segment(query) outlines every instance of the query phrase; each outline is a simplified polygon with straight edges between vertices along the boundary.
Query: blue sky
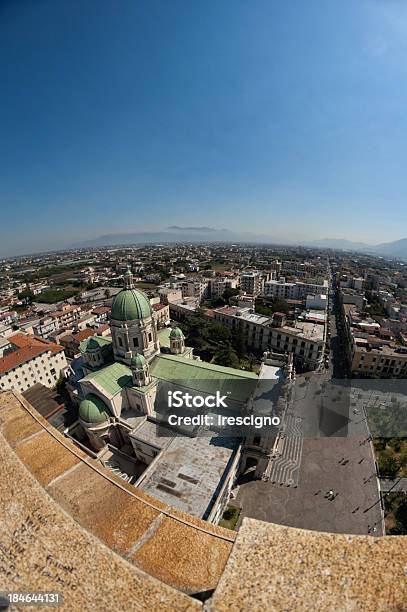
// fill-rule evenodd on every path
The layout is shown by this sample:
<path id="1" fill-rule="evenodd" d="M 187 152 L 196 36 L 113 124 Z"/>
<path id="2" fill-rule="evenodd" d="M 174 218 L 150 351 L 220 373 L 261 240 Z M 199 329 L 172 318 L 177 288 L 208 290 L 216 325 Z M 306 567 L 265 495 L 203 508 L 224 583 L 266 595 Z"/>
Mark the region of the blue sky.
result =
<path id="1" fill-rule="evenodd" d="M 169 225 L 202 225 L 296 239 L 335 237 L 380 242 L 407 236 L 407 4 L 401 0 L 276 0 L 183 0 L 98 0 L 80 0 L 2 0 L 0 7 L 0 255 L 62 247 L 86 238 L 114 232 L 162 229 Z"/>

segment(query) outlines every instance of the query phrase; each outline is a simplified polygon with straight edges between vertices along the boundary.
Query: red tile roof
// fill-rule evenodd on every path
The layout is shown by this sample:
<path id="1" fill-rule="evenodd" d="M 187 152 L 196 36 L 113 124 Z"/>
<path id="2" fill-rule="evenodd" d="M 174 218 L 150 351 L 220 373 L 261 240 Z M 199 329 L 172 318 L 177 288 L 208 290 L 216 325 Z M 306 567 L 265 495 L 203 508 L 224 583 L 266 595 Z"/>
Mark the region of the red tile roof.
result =
<path id="1" fill-rule="evenodd" d="M 63 347 L 59 345 L 42 339 L 35 336 L 18 333 L 8 339 L 17 349 L 0 359 L 0 374 L 4 374 L 30 360 L 46 352 L 50 351 L 55 354 L 63 350 Z"/>
<path id="2" fill-rule="evenodd" d="M 98 326 L 95 330 L 95 335 L 100 335 L 105 331 L 110 328 L 109 324 L 105 323 Z"/>
<path id="3" fill-rule="evenodd" d="M 95 335 L 96 331 L 91 329 L 87 328 L 85 329 L 80 331 L 76 333 L 72 334 L 72 336 L 76 341 L 80 342 L 91 336 Z"/>
<path id="4" fill-rule="evenodd" d="M 99 314 L 103 314 L 107 313 L 111 310 L 110 307 L 104 306 L 101 306 L 93 308 L 92 313 L 97 315 Z"/>
<path id="5" fill-rule="evenodd" d="M 153 310 L 156 311 L 162 310 L 162 309 L 167 307 L 167 305 L 159 303 L 152 305 Z"/>

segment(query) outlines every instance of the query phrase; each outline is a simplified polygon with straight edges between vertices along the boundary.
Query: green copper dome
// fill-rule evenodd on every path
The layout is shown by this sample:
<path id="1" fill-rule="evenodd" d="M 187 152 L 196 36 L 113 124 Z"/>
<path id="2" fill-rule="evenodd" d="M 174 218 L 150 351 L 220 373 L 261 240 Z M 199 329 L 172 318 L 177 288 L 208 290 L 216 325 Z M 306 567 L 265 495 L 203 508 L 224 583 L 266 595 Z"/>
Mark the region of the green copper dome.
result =
<path id="1" fill-rule="evenodd" d="M 99 349 L 100 347 L 98 341 L 93 337 L 92 337 L 88 340 L 86 349 Z"/>
<path id="2" fill-rule="evenodd" d="M 137 353 L 132 357 L 131 362 L 131 366 L 134 367 L 139 368 L 143 368 L 146 363 L 146 359 L 145 358 L 142 354 L 138 353 Z"/>
<path id="3" fill-rule="evenodd" d="M 184 337 L 184 335 L 182 331 L 179 327 L 175 327 L 171 330 L 170 334 L 170 338 L 173 339 L 183 339 Z"/>
<path id="4" fill-rule="evenodd" d="M 91 393 L 87 395 L 85 399 L 80 402 L 79 413 L 79 417 L 84 421 L 88 423 L 97 424 L 107 421 L 110 415 L 106 406 L 100 398 L 95 395 Z"/>
<path id="5" fill-rule="evenodd" d="M 152 316 L 152 311 L 150 303 L 146 295 L 142 292 L 133 288 L 127 288 L 121 290 L 115 297 L 112 304 L 111 313 L 111 318 L 120 321 L 127 321 L 146 318 Z"/>

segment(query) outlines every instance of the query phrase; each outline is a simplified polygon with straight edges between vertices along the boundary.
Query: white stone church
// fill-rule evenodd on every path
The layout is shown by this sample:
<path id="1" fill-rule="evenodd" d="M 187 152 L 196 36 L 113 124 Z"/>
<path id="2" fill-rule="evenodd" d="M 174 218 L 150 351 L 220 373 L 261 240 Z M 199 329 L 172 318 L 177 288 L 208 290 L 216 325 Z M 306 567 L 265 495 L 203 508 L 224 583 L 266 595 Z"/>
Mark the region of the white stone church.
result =
<path id="1" fill-rule="evenodd" d="M 169 428 L 163 416 L 168 408 L 168 391 L 181 390 L 200 395 L 227 393 L 228 403 L 234 411 L 245 414 L 253 411 L 260 380 L 266 377 L 275 397 L 277 388 L 284 380 L 283 363 L 263 363 L 260 375 L 204 362 L 194 357 L 192 348 L 186 346 L 184 335 L 178 327 L 157 330 L 148 296 L 134 287 L 132 272 L 128 269 L 125 275 L 124 287 L 114 298 L 110 315 L 111 338 L 94 336 L 83 341 L 80 348 L 81 357 L 73 362 L 68 386 L 72 399 L 79 404 L 79 419 L 66 432 L 75 442 L 121 477 L 170 505 L 210 521 L 217 521 L 230 495 L 236 475 L 250 462 L 256 477 L 263 477 L 268 465 L 275 435 L 267 432 L 242 439 L 237 437 L 223 437 L 216 430 L 176 430 Z M 266 404 L 266 410 L 273 411 L 273 400 Z"/>

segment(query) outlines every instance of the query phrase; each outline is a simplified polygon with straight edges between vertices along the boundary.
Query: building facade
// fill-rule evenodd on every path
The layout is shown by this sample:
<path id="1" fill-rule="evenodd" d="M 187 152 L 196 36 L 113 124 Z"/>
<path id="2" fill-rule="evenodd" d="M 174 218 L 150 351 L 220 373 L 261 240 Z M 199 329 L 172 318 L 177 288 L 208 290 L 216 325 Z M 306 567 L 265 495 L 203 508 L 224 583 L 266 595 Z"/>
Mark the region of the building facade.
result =
<path id="1" fill-rule="evenodd" d="M 46 387 L 50 388 L 54 387 L 60 376 L 65 374 L 68 366 L 63 347 L 36 337 L 23 334 L 16 334 L 9 338 L 13 350 L 6 352 L 0 360 L 0 390 L 12 389 L 21 393 L 26 391 L 37 383 L 40 383 Z"/>

